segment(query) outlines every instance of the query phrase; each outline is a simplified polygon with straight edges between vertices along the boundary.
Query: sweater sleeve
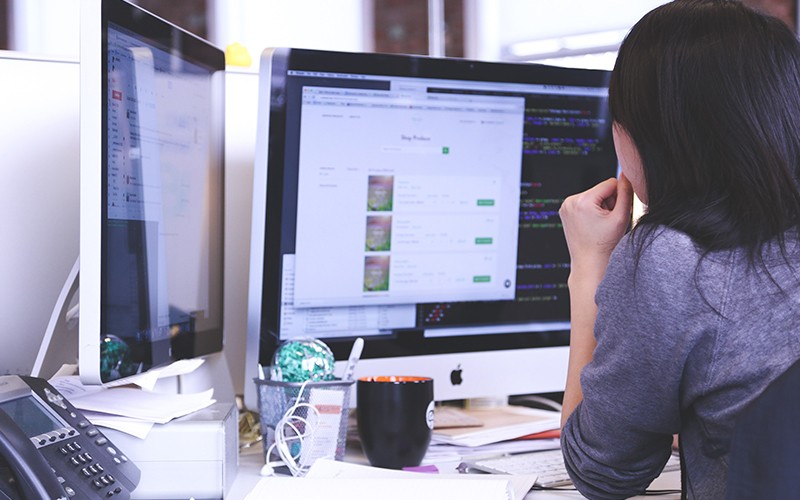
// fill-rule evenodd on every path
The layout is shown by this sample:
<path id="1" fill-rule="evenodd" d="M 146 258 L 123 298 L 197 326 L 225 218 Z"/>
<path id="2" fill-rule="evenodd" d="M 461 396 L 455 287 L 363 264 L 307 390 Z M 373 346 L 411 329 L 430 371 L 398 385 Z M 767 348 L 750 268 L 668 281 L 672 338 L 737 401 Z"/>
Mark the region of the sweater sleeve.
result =
<path id="1" fill-rule="evenodd" d="M 604 278 L 596 294 L 598 309 L 595 330 L 597 345 L 592 360 L 581 373 L 581 384 L 584 398 L 567 421 L 562 432 L 562 448 L 567 469 L 577 489 L 588 498 L 618 498 L 641 494 L 660 473 L 671 452 L 672 435 L 680 429 L 680 395 L 683 366 L 692 348 L 692 339 L 701 336 L 708 302 L 697 290 L 695 274 L 699 257 L 690 240 L 679 232 L 663 231 L 644 247 L 636 263 L 634 246 L 629 237 L 624 237 L 613 254 Z"/>

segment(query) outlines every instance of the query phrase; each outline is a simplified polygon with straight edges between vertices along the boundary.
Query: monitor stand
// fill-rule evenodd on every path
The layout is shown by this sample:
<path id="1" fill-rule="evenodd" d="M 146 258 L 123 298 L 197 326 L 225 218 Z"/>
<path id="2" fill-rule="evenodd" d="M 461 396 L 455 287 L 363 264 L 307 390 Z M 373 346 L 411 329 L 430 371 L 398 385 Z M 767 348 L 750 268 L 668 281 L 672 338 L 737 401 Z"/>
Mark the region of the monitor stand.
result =
<path id="1" fill-rule="evenodd" d="M 59 295 L 31 372 L 32 376 L 48 379 L 59 373 L 65 365 L 77 365 L 79 338 L 78 332 L 79 314 L 78 294 L 79 286 L 79 259 L 77 259 L 71 270 Z M 235 403 L 235 393 L 231 375 L 224 352 L 219 352 L 204 356 L 204 363 L 192 373 L 159 379 L 154 390 L 167 393 L 194 393 L 201 392 L 210 388 L 214 388 L 214 397 L 218 402 Z"/>
<path id="2" fill-rule="evenodd" d="M 65 365 L 77 365 L 79 340 L 78 335 L 78 320 L 79 308 L 78 304 L 79 268 L 79 259 L 76 260 L 58 297 L 37 355 L 31 374 L 33 376 L 47 379 L 51 378 Z"/>

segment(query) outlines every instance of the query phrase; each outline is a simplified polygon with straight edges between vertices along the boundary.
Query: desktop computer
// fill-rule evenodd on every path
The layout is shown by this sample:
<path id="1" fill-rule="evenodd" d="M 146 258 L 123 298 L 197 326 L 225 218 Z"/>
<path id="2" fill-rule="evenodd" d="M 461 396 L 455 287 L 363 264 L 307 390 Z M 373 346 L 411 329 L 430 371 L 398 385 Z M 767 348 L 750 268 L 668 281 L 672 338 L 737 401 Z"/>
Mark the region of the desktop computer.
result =
<path id="1" fill-rule="evenodd" d="M 562 200 L 618 173 L 607 102 L 609 72 L 441 58 L 276 48 L 265 51 L 261 61 L 258 127 L 254 173 L 245 396 L 246 407 L 256 409 L 254 378 L 284 341 L 311 336 L 325 341 L 336 356 L 338 375 L 356 337 L 364 338 L 363 354 L 355 375 L 416 375 L 433 377 L 436 400 L 563 391 L 569 340 L 568 252 L 558 212 Z"/>
<path id="2" fill-rule="evenodd" d="M 223 350 L 223 275 L 224 51 L 123 0 L 85 0 L 81 5 L 81 98 L 80 279 L 79 364 L 81 381 L 95 385 L 134 375 L 179 359 L 203 356 Z"/>

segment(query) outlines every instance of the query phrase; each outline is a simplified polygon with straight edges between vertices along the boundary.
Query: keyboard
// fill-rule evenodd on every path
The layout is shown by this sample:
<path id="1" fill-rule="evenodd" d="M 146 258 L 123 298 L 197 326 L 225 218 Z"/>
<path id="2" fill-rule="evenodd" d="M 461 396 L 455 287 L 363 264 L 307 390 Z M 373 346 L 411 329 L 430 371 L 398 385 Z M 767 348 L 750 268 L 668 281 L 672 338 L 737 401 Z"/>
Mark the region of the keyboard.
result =
<path id="1" fill-rule="evenodd" d="M 571 481 L 566 471 L 561 449 L 550 450 L 516 454 L 505 456 L 466 462 L 467 467 L 486 472 L 500 474 L 528 474 L 537 476 L 534 485 L 543 488 L 570 485 Z M 672 454 L 664 469 L 665 471 L 680 470 L 680 463 L 678 455 Z"/>

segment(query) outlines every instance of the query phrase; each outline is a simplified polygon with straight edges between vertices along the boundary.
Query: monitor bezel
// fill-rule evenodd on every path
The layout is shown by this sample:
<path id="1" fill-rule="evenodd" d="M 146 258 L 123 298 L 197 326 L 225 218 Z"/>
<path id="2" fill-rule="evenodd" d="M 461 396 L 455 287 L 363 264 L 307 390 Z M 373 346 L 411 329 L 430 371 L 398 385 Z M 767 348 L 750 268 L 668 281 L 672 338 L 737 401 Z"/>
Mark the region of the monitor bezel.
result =
<path id="1" fill-rule="evenodd" d="M 224 85 L 225 56 L 223 51 L 209 42 L 125 0 L 82 0 L 80 7 L 80 214 L 80 280 L 79 295 L 80 309 L 78 357 L 80 378 L 85 384 L 101 384 L 109 381 L 101 378 L 102 279 L 103 229 L 106 218 L 107 133 L 108 67 L 107 61 L 109 24 L 115 24 L 192 63 L 209 69 L 213 76 L 216 96 L 212 105 L 214 126 L 213 151 L 219 170 L 220 210 L 224 205 Z M 219 298 L 213 306 L 220 314 L 219 327 L 203 331 L 203 340 L 195 345 L 197 357 L 218 352 L 223 349 L 223 284 L 224 248 L 220 247 L 214 266 L 220 268 L 212 280 L 220 286 Z M 155 368 L 173 361 L 170 357 L 148 368 Z M 224 234 L 224 219 L 220 213 L 220 234 Z"/>

